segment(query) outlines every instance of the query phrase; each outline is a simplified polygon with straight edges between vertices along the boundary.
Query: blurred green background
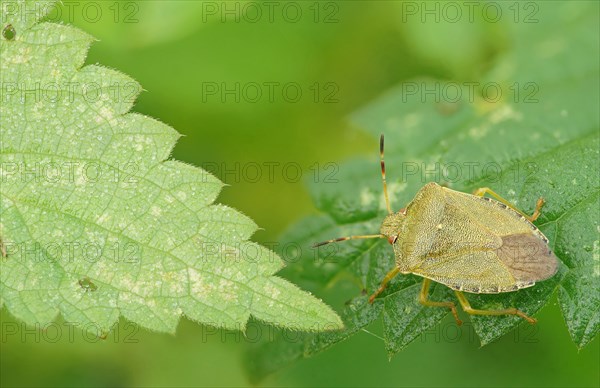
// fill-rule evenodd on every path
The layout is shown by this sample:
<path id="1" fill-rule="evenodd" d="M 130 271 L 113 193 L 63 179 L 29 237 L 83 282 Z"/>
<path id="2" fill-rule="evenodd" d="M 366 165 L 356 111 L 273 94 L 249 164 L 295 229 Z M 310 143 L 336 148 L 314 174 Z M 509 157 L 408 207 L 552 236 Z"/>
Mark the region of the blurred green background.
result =
<path id="1" fill-rule="evenodd" d="M 179 142 L 172 157 L 209 169 L 229 185 L 218 199 L 252 217 L 262 229 L 254 239 L 269 245 L 298 218 L 315 212 L 304 183 L 314 178 L 315 169 L 359 155 L 373 155 L 378 142 L 350 124 L 347 116 L 403 80 L 424 76 L 461 81 L 476 81 L 511 44 L 505 31 L 510 23 L 524 21 L 534 2 L 514 2 L 517 13 L 491 24 L 481 12 L 474 12 L 472 20 L 466 14 L 455 23 L 443 16 L 444 2 L 365 1 L 264 3 L 180 1 L 64 1 L 61 12 L 50 19 L 73 23 L 99 39 L 91 48 L 87 63 L 97 63 L 123 71 L 139 81 L 145 89 L 134 109 L 169 124 L 185 135 Z M 482 349 L 468 325 L 459 332 L 446 324 L 415 342 L 388 362 L 381 339 L 363 332 L 313 358 L 303 360 L 268 377 L 261 386 L 600 386 L 600 341 L 598 337 L 580 352 L 570 340 L 555 299 L 537 316 L 541 323 L 533 329 L 524 326 L 495 343 Z M 175 337 L 145 332 L 122 322 L 117 331 L 103 341 L 87 340 L 79 330 L 54 342 L 55 333 L 21 330 L 15 335 L 3 334 L 0 355 L 1 386 L 243 386 L 249 384 L 242 365 L 248 342 L 243 335 L 204 327 L 183 319 Z M 414 7 L 436 7 L 440 7 L 422 23 L 420 17 L 406 17 Z M 350 298 L 355 289 L 340 287 L 337 291 Z M 10 315 L 1 311 L 2 323 L 12 322 Z M 237 86 L 240 96 L 226 93 Z M 255 95 L 257 84 L 263 94 Z"/>

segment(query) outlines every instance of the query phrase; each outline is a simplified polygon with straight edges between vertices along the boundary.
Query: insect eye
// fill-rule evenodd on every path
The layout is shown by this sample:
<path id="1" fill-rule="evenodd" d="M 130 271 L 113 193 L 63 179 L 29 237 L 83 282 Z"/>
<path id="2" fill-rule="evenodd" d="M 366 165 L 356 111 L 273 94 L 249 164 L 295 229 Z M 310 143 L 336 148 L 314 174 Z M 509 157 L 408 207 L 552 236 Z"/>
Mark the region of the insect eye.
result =
<path id="1" fill-rule="evenodd" d="M 393 245 L 396 241 L 398 237 L 399 236 L 390 236 L 392 237 L 388 237 L 388 242 Z"/>

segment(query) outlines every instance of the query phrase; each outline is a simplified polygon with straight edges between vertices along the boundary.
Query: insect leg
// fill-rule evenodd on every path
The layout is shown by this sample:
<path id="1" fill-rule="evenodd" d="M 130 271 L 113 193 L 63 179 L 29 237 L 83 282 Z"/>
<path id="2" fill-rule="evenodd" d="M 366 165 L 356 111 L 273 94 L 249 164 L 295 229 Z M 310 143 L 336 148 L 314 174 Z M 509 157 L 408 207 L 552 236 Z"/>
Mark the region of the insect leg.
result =
<path id="1" fill-rule="evenodd" d="M 488 194 L 509 207 L 518 212 L 528 219 L 531 222 L 535 221 L 539 217 L 541 209 L 545 202 L 543 198 L 541 197 L 537 200 L 535 209 L 533 214 L 530 216 L 524 213 L 520 210 L 515 207 L 515 206 L 495 192 L 488 187 L 484 187 L 478 189 L 474 191 L 473 195 L 482 197 L 486 194 Z"/>
<path id="2" fill-rule="evenodd" d="M 456 321 L 457 325 L 462 325 L 462 321 L 459 319 L 456 307 L 453 302 L 440 302 L 430 301 L 428 298 L 429 289 L 431 281 L 430 279 L 424 278 L 422 285 L 422 288 L 419 295 L 419 301 L 422 305 L 432 307 L 445 307 L 450 308 L 453 315 Z"/>
<path id="3" fill-rule="evenodd" d="M 369 297 L 369 303 L 372 304 L 377 296 L 386 288 L 388 282 L 392 280 L 394 277 L 398 275 L 400 271 L 398 267 L 395 266 L 392 270 L 387 273 L 377 291 Z"/>
<path id="4" fill-rule="evenodd" d="M 476 315 L 516 315 L 521 317 L 526 320 L 532 324 L 536 324 L 537 320 L 527 315 L 521 311 L 515 308 L 502 309 L 498 310 L 487 310 L 473 309 L 463 293 L 459 291 L 455 291 L 456 295 L 462 306 L 464 311 L 469 314 Z"/>
<path id="5" fill-rule="evenodd" d="M 538 198 L 534 212 L 531 216 L 528 217 L 528 220 L 531 222 L 535 221 L 539 216 L 541 213 L 541 209 L 545 203 L 545 201 L 543 197 L 539 197 L 541 198 Z"/>

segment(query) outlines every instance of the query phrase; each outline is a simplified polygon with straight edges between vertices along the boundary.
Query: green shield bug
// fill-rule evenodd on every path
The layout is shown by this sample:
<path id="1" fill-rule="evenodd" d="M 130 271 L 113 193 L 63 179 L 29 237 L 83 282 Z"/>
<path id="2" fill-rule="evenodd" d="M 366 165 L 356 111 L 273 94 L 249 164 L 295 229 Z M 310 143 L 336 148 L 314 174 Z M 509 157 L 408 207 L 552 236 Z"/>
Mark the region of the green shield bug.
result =
<path id="1" fill-rule="evenodd" d="M 543 197 L 538 199 L 533 216 L 526 215 L 489 188 L 481 188 L 470 194 L 455 191 L 431 182 L 422 187 L 406 207 L 395 213 L 391 209 L 387 189 L 384 158 L 384 138 L 381 134 L 380 144 L 381 169 L 383 188 L 388 214 L 382 222 L 379 234 L 343 237 L 318 243 L 314 247 L 352 239 L 385 238 L 393 247 L 396 265 L 384 278 L 381 285 L 369 299 L 370 304 L 384 290 L 388 282 L 398 274 L 414 274 L 424 278 L 419 296 L 420 303 L 426 306 L 449 308 L 458 324 L 461 324 L 454 302 L 448 301 L 441 302 L 428 300 L 430 281 L 442 283 L 454 291 L 465 313 L 476 315 L 517 315 L 534 324 L 536 320 L 514 307 L 495 310 L 473 309 L 463 293 L 492 294 L 510 292 L 533 286 L 537 282 L 551 277 L 557 272 L 558 260 L 549 247 L 547 239 L 532 222 L 536 220 L 544 203 Z M 495 198 L 484 197 L 485 193 Z"/>

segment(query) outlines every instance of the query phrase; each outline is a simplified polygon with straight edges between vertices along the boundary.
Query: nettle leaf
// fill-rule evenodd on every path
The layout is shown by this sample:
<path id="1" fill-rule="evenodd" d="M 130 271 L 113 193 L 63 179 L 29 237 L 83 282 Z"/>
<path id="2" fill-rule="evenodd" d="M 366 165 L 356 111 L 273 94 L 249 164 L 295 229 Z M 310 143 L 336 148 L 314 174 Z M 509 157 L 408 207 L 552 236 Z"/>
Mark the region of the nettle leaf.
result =
<path id="1" fill-rule="evenodd" d="M 175 130 L 149 117 L 128 112 L 141 88 L 134 80 L 116 71 L 98 66 L 82 66 L 93 37 L 72 27 L 37 21 L 53 6 L 53 2 L 11 1 L 2 3 L 2 29 L 11 24 L 14 36 L 3 34 L 0 44 L 2 103 L 0 107 L 0 231 L 2 250 L 0 265 L 0 301 L 13 315 L 29 324 L 45 325 L 61 314 L 65 320 L 92 332 L 107 333 L 121 316 L 149 329 L 173 333 L 182 314 L 198 322 L 219 327 L 243 330 L 250 316 L 269 323 L 297 330 L 314 331 L 341 328 L 341 322 L 336 313 L 319 300 L 274 274 L 284 266 L 280 256 L 248 240 L 257 228 L 252 220 L 233 209 L 213 203 L 223 186 L 219 180 L 202 170 L 168 158 L 179 135 Z"/>
<path id="2" fill-rule="evenodd" d="M 306 219 L 283 236 L 283 244 L 297 243 L 305 253 L 282 272 L 286 277 L 313 287 L 327 285 L 349 274 L 358 282 L 358 290 L 342 314 L 347 329 L 341 332 L 306 335 L 304 351 L 296 353 L 297 358 L 310 356 L 352 335 L 381 317 L 386 349 L 391 356 L 449 314 L 449 309 L 424 307 L 418 303 L 421 277 L 398 275 L 372 306 L 365 302 L 366 296 L 376 290 L 384 276 L 395 265 L 392 249 L 385 240 L 359 240 L 319 247 L 317 254 L 309 248 L 311 243 L 339 236 L 377 233 L 385 212 L 377 154 L 379 132 L 386 135 L 386 164 L 391 203 L 395 212 L 405 206 L 426 182 L 434 181 L 459 191 L 470 192 L 479 187 L 490 187 L 530 215 L 539 196 L 547 200 L 537 224 L 550 240 L 551 247 L 562 262 L 557 275 L 528 289 L 495 295 L 466 294 L 473 307 L 487 309 L 514 306 L 533 316 L 546 305 L 556 288 L 567 327 L 575 344 L 582 348 L 595 337 L 600 329 L 600 261 L 599 246 L 600 224 L 600 125 L 597 109 L 599 105 L 599 62 L 590 52 L 597 52 L 599 36 L 588 32 L 597 29 L 598 4 L 589 4 L 590 9 L 577 8 L 568 2 L 555 7 L 545 6 L 540 8 L 544 23 L 511 26 L 514 49 L 503 55 L 479 83 L 474 96 L 468 92 L 468 85 L 457 82 L 421 79 L 403 83 L 352 116 L 355 124 L 373 134 L 373 156 L 369 161 L 359 160 L 341 166 L 337 184 L 311 186 L 314 203 L 325 215 Z M 516 316 L 466 316 L 470 320 L 483 345 L 493 342 L 524 321 Z M 457 300 L 446 286 L 438 285 L 429 293 L 432 300 Z M 458 90 L 458 99 L 449 102 L 444 95 L 419 91 L 445 90 Z M 486 95 L 486 85 L 500 86 L 501 96 Z"/>

